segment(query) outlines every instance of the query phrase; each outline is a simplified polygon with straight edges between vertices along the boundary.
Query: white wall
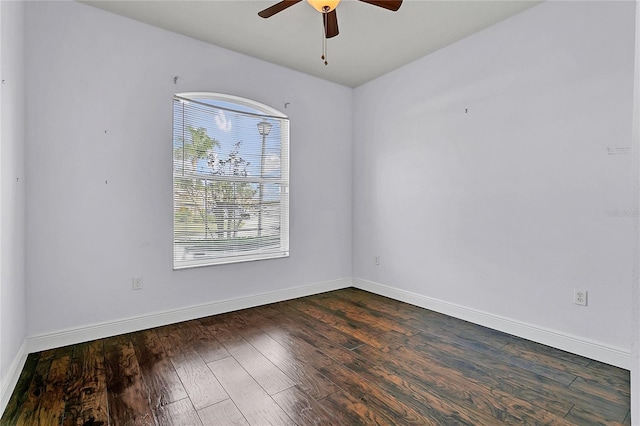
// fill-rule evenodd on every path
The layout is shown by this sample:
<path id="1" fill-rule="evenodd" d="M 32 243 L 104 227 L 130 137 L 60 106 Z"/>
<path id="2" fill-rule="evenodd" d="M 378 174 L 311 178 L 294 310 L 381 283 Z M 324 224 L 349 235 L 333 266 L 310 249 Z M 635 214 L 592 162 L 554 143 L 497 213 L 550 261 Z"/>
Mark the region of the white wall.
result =
<path id="1" fill-rule="evenodd" d="M 634 265 L 632 288 L 632 322 L 631 326 L 632 334 L 632 357 L 631 380 L 631 417 L 637 424 L 640 417 L 640 215 L 635 215 L 633 219 L 634 254 L 633 267 Z M 632 165 L 634 182 L 633 192 L 634 196 L 634 207 L 640 212 L 640 1 L 636 0 L 635 27 L 635 56 L 633 122 L 633 139 L 632 143 L 633 149 Z"/>
<path id="2" fill-rule="evenodd" d="M 0 3 L 0 61 L 2 82 L 0 89 L 0 219 L 0 392 L 0 409 L 5 401 L 5 391 L 10 391 L 12 377 L 11 366 L 17 362 L 17 355 L 26 335 L 24 232 L 25 228 L 24 221 L 25 206 L 24 193 L 24 64 L 24 4 L 20 2 L 4 2 Z"/>
<path id="3" fill-rule="evenodd" d="M 634 51 L 634 2 L 546 2 L 501 23 L 354 90 L 354 276 L 457 305 L 630 352 L 631 341 L 632 211 L 631 128 Z M 572 304 L 573 288 L 589 290 L 589 307 Z M 607 211 L 617 211 L 627 217 L 607 217 Z M 380 267 L 373 264 L 374 255 L 382 256 Z"/>
<path id="4" fill-rule="evenodd" d="M 32 335 L 206 303 L 259 294 L 351 276 L 351 129 L 352 93 L 350 89 L 73 2 L 36 2 L 27 4 L 27 177 L 28 333 Z M 251 98 L 287 113 L 291 119 L 291 256 L 287 258 L 172 272 L 172 182 L 171 174 L 172 94 L 191 91 L 211 91 Z M 144 277 L 144 290 L 131 291 L 131 277 Z"/>

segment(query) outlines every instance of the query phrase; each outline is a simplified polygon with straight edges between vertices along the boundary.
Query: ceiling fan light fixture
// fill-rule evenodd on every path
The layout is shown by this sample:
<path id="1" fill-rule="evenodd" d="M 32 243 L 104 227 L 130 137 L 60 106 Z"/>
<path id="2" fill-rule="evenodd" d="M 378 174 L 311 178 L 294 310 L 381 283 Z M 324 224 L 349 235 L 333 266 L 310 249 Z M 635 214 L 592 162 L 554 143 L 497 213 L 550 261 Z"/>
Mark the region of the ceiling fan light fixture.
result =
<path id="1" fill-rule="evenodd" d="M 306 0 L 310 5 L 320 13 L 327 13 L 334 10 L 337 6 L 341 0 Z"/>
<path id="2" fill-rule="evenodd" d="M 337 36 L 339 34 L 337 14 L 335 10 L 341 0 L 306 0 L 312 7 L 322 14 L 323 22 L 323 53 L 321 58 L 326 66 L 328 64 L 327 57 L 327 39 Z M 282 0 L 259 12 L 258 15 L 263 18 L 268 18 L 302 1 L 303 0 Z M 362 2 L 393 11 L 397 11 L 404 0 L 359 0 Z"/>

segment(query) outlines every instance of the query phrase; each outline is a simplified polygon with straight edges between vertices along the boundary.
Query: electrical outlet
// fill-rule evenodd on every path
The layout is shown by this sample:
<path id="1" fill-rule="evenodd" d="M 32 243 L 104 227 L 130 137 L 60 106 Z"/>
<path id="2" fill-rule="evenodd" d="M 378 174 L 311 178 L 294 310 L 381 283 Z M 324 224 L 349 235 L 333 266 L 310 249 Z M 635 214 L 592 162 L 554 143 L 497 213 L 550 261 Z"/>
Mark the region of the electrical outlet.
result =
<path id="1" fill-rule="evenodd" d="M 134 277 L 132 280 L 132 289 L 135 290 L 141 290 L 143 287 L 143 278 L 141 277 Z"/>
<path id="2" fill-rule="evenodd" d="M 586 290 L 582 290 L 574 289 L 574 304 L 583 306 L 587 306 L 587 297 L 588 293 Z"/>
<path id="3" fill-rule="evenodd" d="M 380 256 L 376 256 L 375 255 L 374 260 L 375 265 L 380 265 Z"/>

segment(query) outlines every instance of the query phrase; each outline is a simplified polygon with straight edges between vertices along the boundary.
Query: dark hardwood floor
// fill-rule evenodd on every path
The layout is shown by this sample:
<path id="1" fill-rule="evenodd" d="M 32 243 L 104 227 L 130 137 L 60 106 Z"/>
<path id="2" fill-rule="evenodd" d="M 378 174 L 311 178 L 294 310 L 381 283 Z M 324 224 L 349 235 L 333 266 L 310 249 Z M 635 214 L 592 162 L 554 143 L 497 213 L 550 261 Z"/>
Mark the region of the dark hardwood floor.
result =
<path id="1" fill-rule="evenodd" d="M 454 425 L 538 424 L 565 425 L 630 424 L 630 372 L 376 295 L 351 288 L 32 354 L 29 355 L 15 391 L 0 421 L 0 425 L 354 425 L 365 424 L 402 425 L 415 424 Z"/>

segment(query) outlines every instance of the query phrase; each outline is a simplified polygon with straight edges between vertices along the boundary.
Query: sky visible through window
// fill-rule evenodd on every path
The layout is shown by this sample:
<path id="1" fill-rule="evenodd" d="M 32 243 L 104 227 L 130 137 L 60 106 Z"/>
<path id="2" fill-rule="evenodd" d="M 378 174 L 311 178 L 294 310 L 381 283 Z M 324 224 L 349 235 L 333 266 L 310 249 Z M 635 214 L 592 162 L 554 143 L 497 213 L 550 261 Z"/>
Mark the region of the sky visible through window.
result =
<path id="1" fill-rule="evenodd" d="M 265 155 L 263 160 L 258 156 L 249 153 L 259 153 L 261 149 L 262 137 L 259 132 L 257 124 L 265 119 L 256 115 L 264 115 L 264 112 L 244 105 L 228 102 L 203 98 L 192 98 L 197 101 L 221 108 L 212 108 L 211 113 L 194 115 L 185 117 L 184 127 L 204 128 L 208 136 L 217 141 L 219 146 L 214 147 L 211 154 L 217 159 L 227 159 L 233 150 L 237 149 L 240 157 L 249 163 L 247 167 L 247 175 L 252 178 L 261 176 L 261 161 L 265 161 L 261 177 L 269 178 L 280 178 L 280 160 L 281 128 L 280 119 L 265 118 L 273 126 L 265 139 Z M 210 159 L 202 158 L 197 161 L 197 173 L 205 175 L 214 173 L 215 169 L 211 167 Z M 265 185 L 263 199 L 267 201 L 279 199 L 279 188 L 275 185 Z M 181 104 L 177 102 L 173 113 L 179 116 Z M 174 148 L 181 146 L 181 138 L 177 137 L 174 140 Z M 250 115 L 242 113 L 257 114 Z"/>

